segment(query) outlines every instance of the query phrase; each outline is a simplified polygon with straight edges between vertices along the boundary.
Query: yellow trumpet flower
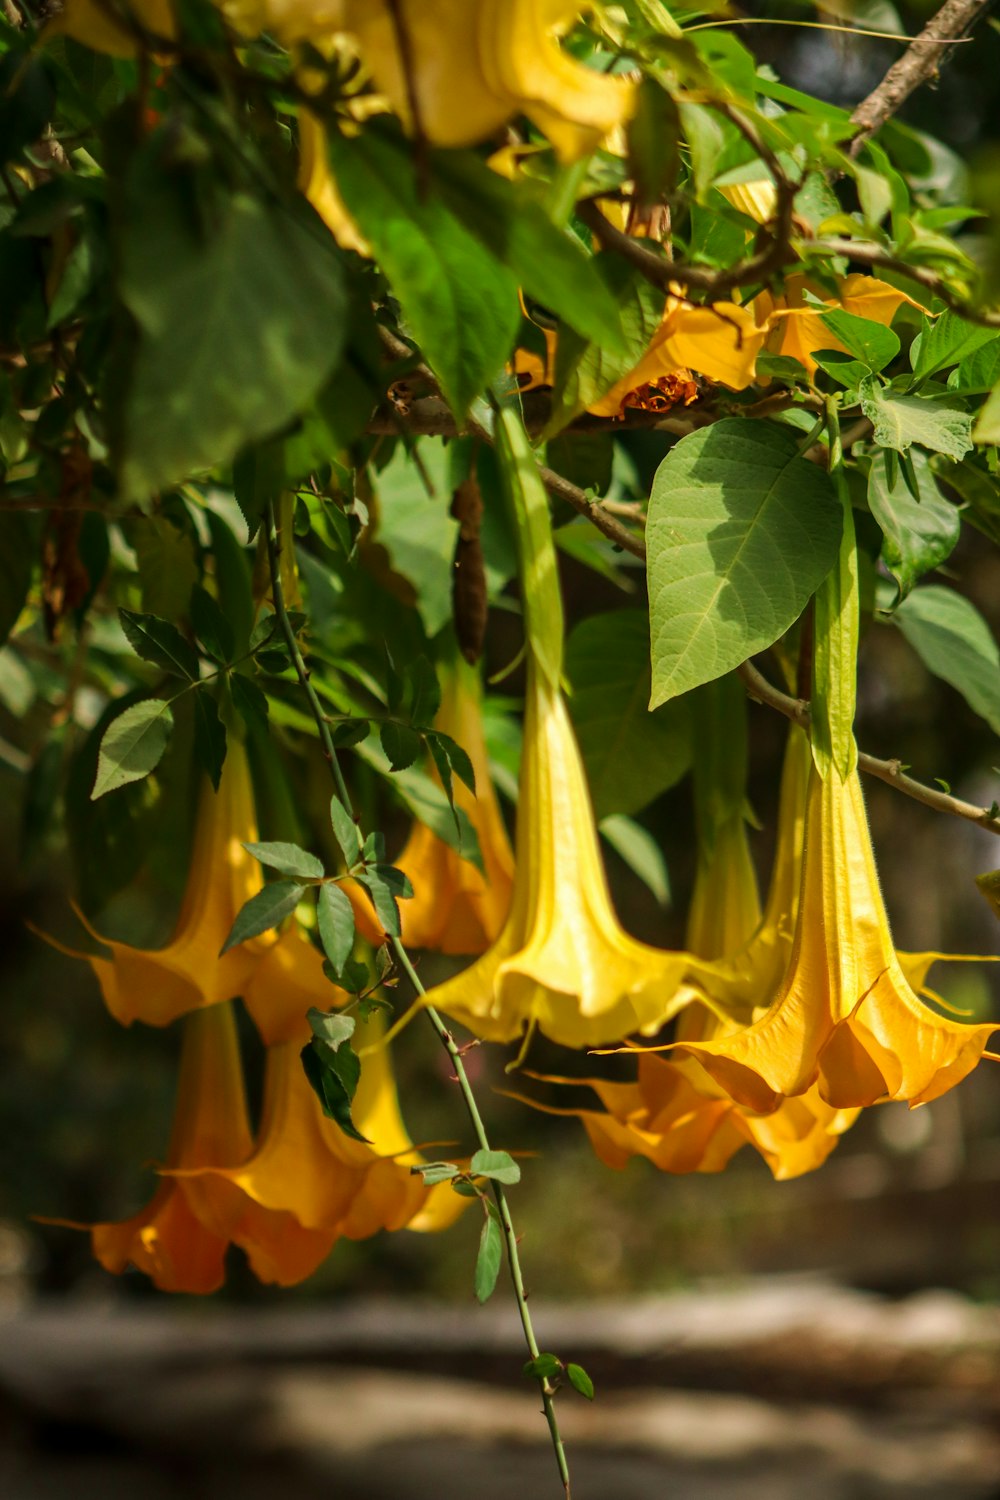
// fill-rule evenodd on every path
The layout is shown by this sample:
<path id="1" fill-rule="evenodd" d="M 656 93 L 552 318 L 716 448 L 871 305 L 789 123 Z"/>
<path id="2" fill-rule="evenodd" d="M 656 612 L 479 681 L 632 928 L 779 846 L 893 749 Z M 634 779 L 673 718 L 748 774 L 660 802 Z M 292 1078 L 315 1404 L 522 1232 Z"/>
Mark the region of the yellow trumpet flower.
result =
<path id="1" fill-rule="evenodd" d="M 779 297 L 766 290 L 759 293 L 747 307 L 764 335 L 770 352 L 798 359 L 812 375 L 817 369 L 814 352 L 825 349 L 845 351 L 842 343 L 822 321 L 823 313 L 840 310 L 889 327 L 899 306 L 905 302 L 924 311 L 922 305 L 896 288 L 873 277 L 855 273 L 837 282 L 837 296 L 832 296 L 821 287 L 810 284 L 805 276 L 791 275 L 785 279 L 783 292 Z M 820 299 L 823 305 L 805 301 L 807 292 Z"/>
<path id="2" fill-rule="evenodd" d="M 306 1232 L 291 1213 L 268 1211 L 248 1202 L 239 1222 L 220 1232 L 217 1205 L 210 1203 L 207 1219 L 197 1210 L 205 1205 L 194 1202 L 185 1174 L 247 1158 L 252 1148 L 235 1023 L 231 1005 L 224 1004 L 194 1012 L 185 1019 L 175 1121 L 167 1156 L 164 1179 L 146 1208 L 124 1222 L 72 1227 L 90 1228 L 94 1255 L 107 1270 L 118 1274 L 130 1263 L 149 1276 L 160 1290 L 208 1294 L 223 1283 L 225 1254 L 231 1240 L 243 1245 L 255 1271 L 264 1280 L 289 1284 L 309 1274 L 330 1247 L 324 1241 L 316 1254 L 316 1235 Z"/>
<path id="3" fill-rule="evenodd" d="M 498 937 L 510 906 L 514 874 L 514 859 L 491 779 L 481 716 L 481 689 L 477 670 L 458 658 L 442 670 L 442 702 L 434 724 L 468 752 L 475 774 L 475 794 L 456 778 L 453 784 L 456 805 L 465 811 L 478 837 L 484 867 L 482 872 L 418 820 L 395 863 L 411 880 L 415 896 L 400 903 L 402 941 L 409 946 L 462 955 L 480 954 Z M 353 902 L 363 936 L 378 943 L 385 935 L 362 888 L 350 881 L 344 887 Z"/>
<path id="4" fill-rule="evenodd" d="M 966 1024 L 940 1016 L 917 997 L 894 947 L 878 880 L 857 769 L 843 775 L 834 764 L 824 778 L 813 765 L 807 790 L 802 883 L 793 943 L 784 980 L 768 1006 L 748 1026 L 700 1042 L 684 1041 L 679 1050 L 697 1059 L 735 1101 L 762 1114 L 774 1109 L 783 1097 L 802 1095 L 817 1081 L 821 1097 L 835 1109 L 848 1109 L 892 1098 L 916 1104 L 937 1098 L 974 1068 L 995 1028 L 993 1024 Z M 932 955 L 919 955 L 905 962 L 919 980 Z"/>
<path id="5" fill-rule="evenodd" d="M 352 1113 L 357 1128 L 372 1142 L 370 1146 L 349 1137 L 323 1113 L 302 1067 L 300 1038 L 271 1045 L 267 1055 L 263 1115 L 255 1149 L 242 1157 L 183 1173 L 185 1189 L 199 1217 L 221 1235 L 243 1243 L 243 1227 L 249 1208 L 282 1212 L 314 1240 L 319 1263 L 338 1237 L 365 1238 L 382 1229 L 437 1230 L 448 1226 L 462 1210 L 465 1202 L 444 1183 L 428 1189 L 408 1168 L 421 1160 L 405 1130 L 385 1047 L 377 1048 L 366 1055 Z M 370 1021 L 356 1033 L 358 1041 L 379 1042 L 381 1023 Z M 251 1263 L 260 1275 L 253 1245 L 245 1244 Z"/>
<path id="6" fill-rule="evenodd" d="M 232 735 L 218 791 L 214 792 L 206 777 L 198 809 L 188 879 L 172 938 L 164 948 L 146 950 L 103 936 L 77 908 L 77 913 L 88 934 L 111 951 L 111 958 L 76 951 L 39 934 L 61 951 L 91 963 L 110 1013 L 125 1026 L 137 1021 L 163 1027 L 189 1011 L 230 999 L 243 992 L 261 952 L 275 940 L 269 934 L 219 954 L 239 910 L 263 885 L 260 865 L 242 846 L 257 839 L 253 794 L 245 751 Z"/>
<path id="7" fill-rule="evenodd" d="M 580 1048 L 617 1040 L 635 1030 L 657 1030 L 663 1019 L 664 998 L 675 990 L 685 968 L 686 956 L 655 950 L 625 934 L 614 914 L 601 860 L 591 804 L 580 755 L 562 696 L 533 661 L 529 661 L 523 756 L 520 776 L 513 897 L 508 918 L 496 942 L 474 965 L 430 992 L 429 1001 L 482 1038 L 507 1043 L 534 1026 L 561 1044 Z"/>

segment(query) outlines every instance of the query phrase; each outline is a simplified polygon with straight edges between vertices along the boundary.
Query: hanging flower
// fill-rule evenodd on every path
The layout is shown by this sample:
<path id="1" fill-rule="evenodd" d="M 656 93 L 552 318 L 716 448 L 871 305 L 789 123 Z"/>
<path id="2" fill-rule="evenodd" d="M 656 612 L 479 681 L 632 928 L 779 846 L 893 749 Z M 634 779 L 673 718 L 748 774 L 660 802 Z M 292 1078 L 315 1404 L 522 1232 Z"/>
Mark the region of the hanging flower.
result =
<path id="1" fill-rule="evenodd" d="M 474 965 L 432 991 L 428 1001 L 486 1040 L 510 1041 L 534 1025 L 551 1038 L 573 1048 L 620 1039 L 635 1030 L 658 1029 L 663 1017 L 664 999 L 675 990 L 685 968 L 685 955 L 657 951 L 626 935 L 614 914 L 602 865 L 590 799 L 580 755 L 562 696 L 533 663 L 529 665 L 522 765 L 520 775 L 513 898 L 508 918 L 496 942 Z"/>
<path id="2" fill-rule="evenodd" d="M 218 1204 L 195 1203 L 182 1174 L 240 1161 L 250 1154 L 253 1144 L 248 1119 L 236 1029 L 231 1005 L 224 1004 L 192 1012 L 184 1021 L 182 1051 L 174 1125 L 164 1170 L 168 1173 L 145 1208 L 124 1222 L 70 1226 L 90 1229 L 94 1255 L 106 1269 L 118 1275 L 131 1263 L 146 1274 L 160 1290 L 208 1294 L 223 1284 L 225 1254 L 232 1240 L 242 1245 L 260 1279 L 288 1285 L 310 1274 L 329 1249 L 328 1242 L 305 1230 L 290 1212 L 273 1212 L 248 1203 L 239 1221 L 220 1230 Z"/>
<path id="3" fill-rule="evenodd" d="M 491 780 L 481 714 L 481 689 L 477 670 L 457 658 L 442 669 L 442 701 L 434 726 L 454 739 L 468 753 L 475 773 L 475 794 L 456 778 L 453 784 L 456 805 L 467 814 L 478 838 L 483 864 L 482 872 L 417 820 L 395 864 L 412 882 L 415 896 L 400 903 L 402 941 L 408 946 L 464 955 L 481 953 L 498 937 L 510 906 L 514 872 L 513 855 Z M 371 942 L 385 939 L 365 892 L 352 881 L 344 886 L 354 905 L 360 930 Z"/>
<path id="4" fill-rule="evenodd" d="M 269 934 L 219 954 L 240 909 L 262 886 L 261 865 L 244 850 L 243 843 L 256 841 L 257 829 L 248 764 L 243 746 L 232 736 L 217 793 L 205 778 L 198 809 L 188 878 L 173 936 L 163 949 L 143 949 L 103 936 L 77 908 L 77 914 L 90 936 L 110 950 L 111 958 L 72 950 L 40 933 L 51 945 L 92 965 L 110 1013 L 126 1026 L 137 1020 L 160 1027 L 199 1007 L 213 1005 L 241 994 L 261 953 L 274 939 Z"/>
<path id="5" fill-rule="evenodd" d="M 696 1058 L 734 1100 L 762 1114 L 774 1109 L 783 1096 L 803 1095 L 817 1080 L 821 1097 L 835 1109 L 848 1109 L 888 1099 L 920 1103 L 932 1100 L 961 1080 L 977 1063 L 995 1026 L 965 1024 L 938 1015 L 915 994 L 893 945 L 879 885 L 857 770 L 844 776 L 832 765 L 824 778 L 812 767 L 806 801 L 805 845 L 800 902 L 787 972 L 771 1003 L 747 1026 L 701 1042 L 683 1041 L 680 1051 Z M 931 955 L 909 961 L 915 975 Z"/>
<path id="6" fill-rule="evenodd" d="M 184 1186 L 198 1216 L 218 1233 L 243 1243 L 243 1226 L 248 1214 L 266 1210 L 286 1213 L 315 1243 L 317 1265 L 339 1237 L 366 1238 L 381 1229 L 413 1228 L 430 1231 L 446 1227 L 460 1214 L 465 1202 L 444 1183 L 429 1189 L 409 1168 L 421 1162 L 403 1126 L 385 1046 L 379 1047 L 380 1022 L 374 1021 L 358 1027 L 357 1040 L 375 1047 L 363 1060 L 361 1078 L 352 1111 L 354 1123 L 371 1145 L 352 1139 L 324 1115 L 301 1065 L 302 1038 L 277 1043 L 268 1048 L 262 1121 L 254 1150 L 225 1164 L 215 1163 L 184 1173 Z M 252 1266 L 260 1273 L 252 1247 L 245 1244 Z"/>

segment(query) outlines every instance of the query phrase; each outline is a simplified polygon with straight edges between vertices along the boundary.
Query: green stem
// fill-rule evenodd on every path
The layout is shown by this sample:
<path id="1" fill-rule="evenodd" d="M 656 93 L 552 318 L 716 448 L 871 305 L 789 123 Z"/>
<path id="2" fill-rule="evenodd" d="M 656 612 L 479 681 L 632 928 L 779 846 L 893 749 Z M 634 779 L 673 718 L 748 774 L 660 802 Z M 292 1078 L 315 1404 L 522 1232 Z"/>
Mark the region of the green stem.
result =
<path id="1" fill-rule="evenodd" d="M 308 699 L 339 797 L 347 810 L 351 809 L 351 801 L 327 720 L 287 614 L 279 568 L 280 544 L 273 505 L 269 500 L 265 517 L 268 556 L 274 608 L 299 681 Z M 525 1339 L 531 1358 L 536 1359 L 540 1352 L 528 1306 L 520 1261 L 517 1236 L 506 1195 L 501 1184 L 491 1181 L 506 1247 L 509 1270 Z M 429 1005 L 424 1008 L 429 1021 L 449 1055 L 478 1146 L 484 1150 L 492 1149 L 464 1063 L 462 1052 L 437 1010 Z M 539 1377 L 539 1385 L 556 1460 L 566 1496 L 570 1497 L 570 1478 L 567 1458 L 554 1405 L 554 1392 L 547 1378 Z M 398 962 L 418 994 L 423 997 L 426 991 L 399 937 L 392 936 L 391 943 Z M 359 849 L 363 847 L 363 834 L 358 827 Z"/>

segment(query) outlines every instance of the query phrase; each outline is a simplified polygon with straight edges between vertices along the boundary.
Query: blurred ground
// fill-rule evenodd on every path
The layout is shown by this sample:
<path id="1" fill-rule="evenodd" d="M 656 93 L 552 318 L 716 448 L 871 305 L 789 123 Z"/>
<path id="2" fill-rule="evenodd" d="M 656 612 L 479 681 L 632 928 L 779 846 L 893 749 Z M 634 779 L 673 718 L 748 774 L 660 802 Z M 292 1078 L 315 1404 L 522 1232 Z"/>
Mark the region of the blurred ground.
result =
<path id="1" fill-rule="evenodd" d="M 0 1318 L 0 1491 L 7 1500 L 217 1500 L 276 1500 L 291 1490 L 298 1500 L 423 1500 L 427 1497 L 556 1496 L 560 1490 L 536 1398 L 518 1374 L 523 1355 L 513 1309 L 499 1302 L 483 1310 L 411 1299 L 354 1299 L 339 1305 L 262 1310 L 214 1305 L 38 1304 Z M 894 1301 L 795 1276 L 636 1300 L 579 1305 L 537 1304 L 535 1315 L 543 1345 L 586 1365 L 599 1387 L 593 1405 L 567 1390 L 558 1402 L 580 1500 L 797 1500 L 994 1499 L 1000 1492 L 1000 1310 L 941 1290 Z"/>

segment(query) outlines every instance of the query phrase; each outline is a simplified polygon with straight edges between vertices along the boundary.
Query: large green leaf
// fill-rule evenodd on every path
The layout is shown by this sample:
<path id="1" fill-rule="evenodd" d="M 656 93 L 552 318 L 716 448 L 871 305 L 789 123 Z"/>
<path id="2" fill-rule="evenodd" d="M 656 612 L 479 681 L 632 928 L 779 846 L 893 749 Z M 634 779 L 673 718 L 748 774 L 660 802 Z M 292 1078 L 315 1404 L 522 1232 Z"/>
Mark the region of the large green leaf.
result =
<path id="1" fill-rule="evenodd" d="M 565 668 L 572 687 L 569 704 L 598 819 L 639 811 L 684 775 L 691 762 L 690 716 L 687 701 L 677 701 L 650 713 L 649 625 L 644 611 L 623 610 L 588 618 L 575 627 L 567 642 Z"/>
<path id="2" fill-rule="evenodd" d="M 882 370 L 900 351 L 900 339 L 891 329 L 875 321 L 863 318 L 837 308 L 832 312 L 821 314 L 821 322 L 832 332 L 847 351 L 871 371 L 876 372 Z"/>
<path id="3" fill-rule="evenodd" d="M 860 389 L 861 404 L 865 415 L 872 422 L 875 442 L 881 446 L 906 453 L 914 443 L 959 461 L 972 447 L 971 418 L 968 413 L 925 396 L 897 392 L 885 387 L 873 376 L 861 382 Z"/>
<path id="4" fill-rule="evenodd" d="M 420 467 L 400 445 L 387 467 L 372 479 L 378 502 L 376 541 L 386 549 L 393 568 L 413 590 L 414 601 L 428 636 L 434 636 L 452 617 L 453 562 L 459 524 L 450 514 L 452 492 L 448 472 L 448 453 L 441 438 L 419 439 Z M 429 494 L 428 481 L 434 492 Z"/>
<path id="5" fill-rule="evenodd" d="M 652 708 L 737 666 L 749 656 L 768 647 L 792 625 L 836 559 L 842 527 L 841 509 L 827 472 L 798 455 L 799 436 L 787 429 L 751 421 L 726 419 L 678 441 L 657 471 L 650 500 L 647 534 L 652 660 Z"/>
<path id="6" fill-rule="evenodd" d="M 509 268 L 526 294 L 541 303 L 581 336 L 602 342 L 607 349 L 623 349 L 623 332 L 616 302 L 579 240 L 553 223 L 527 183 L 512 183 L 492 170 L 477 154 L 469 152 L 441 152 L 432 157 L 432 182 L 451 210 L 496 258 Z"/>
<path id="7" fill-rule="evenodd" d="M 975 711 L 1000 735 L 1000 651 L 986 621 L 971 602 L 950 588 L 929 585 L 913 591 L 890 617 L 930 671 L 957 689 Z"/>
<path id="8" fill-rule="evenodd" d="M 110 723 L 102 738 L 91 799 L 96 800 L 109 792 L 146 777 L 159 763 L 168 742 L 173 725 L 173 718 L 169 704 L 161 699 L 147 698 L 126 709 Z"/>
<path id="9" fill-rule="evenodd" d="M 868 506 L 885 535 L 881 557 L 898 582 L 901 597 L 905 596 L 921 576 L 939 565 L 950 555 L 958 541 L 961 525 L 959 510 L 941 495 L 928 459 L 919 449 L 911 453 L 910 470 L 917 492 L 911 489 L 903 466 L 889 450 L 875 452 L 868 477 Z"/>
<path id="10" fill-rule="evenodd" d="M 210 228 L 200 230 L 193 221 L 193 206 L 180 186 L 146 157 L 133 179 L 121 244 L 120 294 L 139 328 L 131 366 L 118 377 L 125 385 L 118 443 L 119 477 L 124 498 L 138 500 L 201 469 L 229 461 L 243 444 L 278 430 L 310 401 L 337 363 L 343 340 L 345 304 L 339 258 L 319 230 L 285 208 L 238 192 L 217 205 Z"/>
<path id="11" fill-rule="evenodd" d="M 520 318 L 516 277 L 458 218 L 438 193 L 427 192 L 414 168 L 411 149 L 369 132 L 350 140 L 332 131 L 329 144 L 332 167 L 346 205 L 370 243 L 406 315 L 412 333 L 439 380 L 450 405 L 461 418 L 500 370 L 510 353 Z"/>

